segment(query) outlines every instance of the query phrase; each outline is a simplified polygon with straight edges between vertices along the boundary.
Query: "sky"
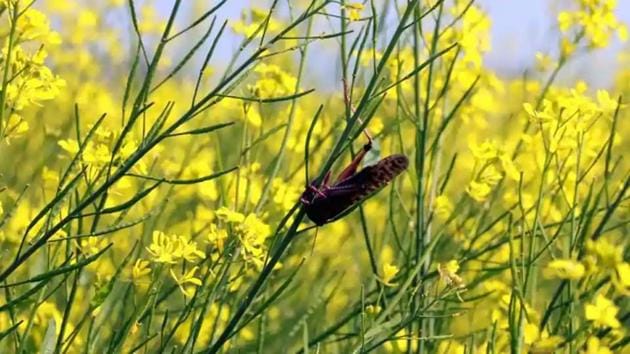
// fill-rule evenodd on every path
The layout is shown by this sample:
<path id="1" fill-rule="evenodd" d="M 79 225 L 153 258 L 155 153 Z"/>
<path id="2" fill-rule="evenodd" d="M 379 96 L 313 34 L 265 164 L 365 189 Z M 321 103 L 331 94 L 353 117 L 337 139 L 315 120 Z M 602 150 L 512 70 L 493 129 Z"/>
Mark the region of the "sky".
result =
<path id="1" fill-rule="evenodd" d="M 486 65 L 500 74 L 507 76 L 518 75 L 523 68 L 531 64 L 537 51 L 546 52 L 558 45 L 549 35 L 550 31 L 554 30 L 556 10 L 552 11 L 553 7 L 559 1 L 545 0 L 478 0 L 479 5 L 489 14 L 493 22 L 492 37 L 492 51 L 486 55 L 485 60 Z M 564 73 L 564 78 L 585 77 L 594 88 L 604 88 L 613 82 L 615 73 L 618 67 L 618 54 L 622 50 L 630 54 L 630 43 L 620 43 L 615 36 L 615 41 L 610 48 L 595 51 L 571 64 Z M 630 0 L 618 0 L 617 17 L 623 22 L 630 25 Z"/>
<path id="2" fill-rule="evenodd" d="M 503 78 L 520 77 L 525 69 L 533 67 L 536 52 L 550 53 L 557 48 L 556 18 L 559 5 L 576 2 L 573 0 L 477 0 L 476 3 L 490 16 L 492 23 L 492 50 L 485 55 L 485 65 Z M 592 88 L 606 88 L 612 84 L 618 67 L 618 54 L 622 50 L 630 54 L 630 43 L 620 43 L 616 37 L 614 43 L 608 48 L 590 53 L 575 60 L 565 67 L 558 78 L 559 83 L 571 84 L 574 79 L 578 77 L 587 81 Z M 255 3 L 259 3 L 263 8 L 267 1 L 253 0 L 228 0 L 227 4 L 220 12 L 220 16 L 234 20 L 240 18 L 241 11 Z M 617 18 L 630 25 L 630 0 L 618 0 Z M 318 84 L 324 87 L 339 84 L 334 72 L 329 75 L 317 75 Z M 219 55 L 223 60 L 227 60 L 240 41 L 235 39 L 224 47 Z M 321 70 L 321 61 L 311 62 L 310 72 Z M 172 5 L 170 1 L 160 0 L 166 12 Z M 336 54 L 333 52 L 327 53 L 324 47 L 321 56 Z"/>

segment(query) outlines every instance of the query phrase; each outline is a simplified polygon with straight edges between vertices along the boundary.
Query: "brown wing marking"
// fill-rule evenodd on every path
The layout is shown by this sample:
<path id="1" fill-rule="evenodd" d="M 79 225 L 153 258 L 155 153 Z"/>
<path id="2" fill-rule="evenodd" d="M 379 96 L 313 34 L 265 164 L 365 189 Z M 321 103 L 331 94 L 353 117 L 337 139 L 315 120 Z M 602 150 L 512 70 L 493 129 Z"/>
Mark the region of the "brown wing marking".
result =
<path id="1" fill-rule="evenodd" d="M 366 167 L 357 174 L 357 183 L 361 186 L 360 191 L 353 196 L 353 202 L 360 200 L 373 193 L 388 184 L 397 176 L 408 167 L 409 162 L 406 156 L 402 155 L 392 155 L 381 160 L 375 165 Z"/>

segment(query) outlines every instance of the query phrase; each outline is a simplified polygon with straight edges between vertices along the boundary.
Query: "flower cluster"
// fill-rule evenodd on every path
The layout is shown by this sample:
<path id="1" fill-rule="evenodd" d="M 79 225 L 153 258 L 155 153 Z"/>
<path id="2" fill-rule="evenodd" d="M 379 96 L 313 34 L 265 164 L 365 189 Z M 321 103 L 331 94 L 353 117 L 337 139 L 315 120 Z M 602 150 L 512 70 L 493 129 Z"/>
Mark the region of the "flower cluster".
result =
<path id="1" fill-rule="evenodd" d="M 262 267 L 264 261 L 266 256 L 266 239 L 271 236 L 271 227 L 252 213 L 246 215 L 223 207 L 216 211 L 217 218 L 237 237 L 242 248 L 242 256 L 245 261 L 252 264 L 258 268 Z M 217 246 L 222 246 L 226 234 L 226 230 L 218 230 L 213 224 L 211 232 L 208 237 L 210 242 Z"/>
<path id="2" fill-rule="evenodd" d="M 46 66 L 45 61 L 48 56 L 49 48 L 58 45 L 61 41 L 59 34 L 51 29 L 48 18 L 41 12 L 30 6 L 24 10 L 18 7 L 19 2 L 7 1 L 3 10 L 11 15 L 11 20 L 4 19 L 3 23 L 14 21 L 6 26 L 10 31 L 1 35 L 3 45 L 0 54 L 0 60 L 3 64 L 0 73 L 4 78 L 0 103 L 0 141 L 5 139 L 22 135 L 29 129 L 29 124 L 22 114 L 25 109 L 34 106 L 39 106 L 45 101 L 51 100 L 58 96 L 65 85 L 65 81 L 53 73 L 50 68 Z"/>

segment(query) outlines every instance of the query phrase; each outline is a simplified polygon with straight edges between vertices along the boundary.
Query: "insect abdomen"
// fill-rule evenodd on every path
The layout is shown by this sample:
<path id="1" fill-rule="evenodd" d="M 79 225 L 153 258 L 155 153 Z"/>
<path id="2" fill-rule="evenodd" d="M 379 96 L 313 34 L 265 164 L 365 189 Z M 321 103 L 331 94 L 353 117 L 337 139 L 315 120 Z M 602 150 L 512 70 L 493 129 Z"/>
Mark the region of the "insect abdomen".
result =
<path id="1" fill-rule="evenodd" d="M 357 174 L 357 176 L 364 174 L 364 178 L 361 182 L 362 187 L 361 192 L 354 196 L 354 201 L 357 201 L 380 189 L 392 181 L 397 176 L 408 167 L 409 162 L 407 157 L 400 154 L 399 154 L 386 157 L 373 166 L 369 166 Z"/>

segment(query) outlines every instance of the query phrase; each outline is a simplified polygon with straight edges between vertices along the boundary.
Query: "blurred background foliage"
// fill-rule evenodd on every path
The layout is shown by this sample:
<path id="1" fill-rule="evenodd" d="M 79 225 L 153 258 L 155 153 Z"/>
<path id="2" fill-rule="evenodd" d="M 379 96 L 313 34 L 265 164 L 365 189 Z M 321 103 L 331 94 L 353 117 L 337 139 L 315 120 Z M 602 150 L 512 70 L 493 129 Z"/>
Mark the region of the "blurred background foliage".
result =
<path id="1" fill-rule="evenodd" d="M 209 2 L 4 0 L 1 5 L 2 89 L 0 100 L 0 211 L 1 273 L 0 330 L 2 351 L 117 352 L 197 351 L 274 352 L 287 349 L 341 354 L 353 351 L 468 353 L 534 352 L 601 353 L 627 351 L 630 272 L 628 253 L 628 109 L 630 69 L 626 43 L 628 31 L 613 0 L 554 1 L 548 49 L 534 54 L 527 65 L 499 74 L 485 64 L 486 58 L 512 58 L 508 52 L 492 52 L 492 23 L 481 1 L 329 1 Z M 409 156 L 411 167 L 385 189 L 339 221 L 315 229 L 300 209 L 299 198 L 307 183 L 331 166 L 335 176 L 365 142 L 360 127 L 363 122 L 379 147 L 365 159 L 367 163 L 397 152 Z M 587 74 L 571 66 L 611 46 L 622 47 L 613 81 L 592 88 L 585 79 L 603 69 L 591 64 Z"/>

